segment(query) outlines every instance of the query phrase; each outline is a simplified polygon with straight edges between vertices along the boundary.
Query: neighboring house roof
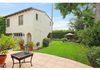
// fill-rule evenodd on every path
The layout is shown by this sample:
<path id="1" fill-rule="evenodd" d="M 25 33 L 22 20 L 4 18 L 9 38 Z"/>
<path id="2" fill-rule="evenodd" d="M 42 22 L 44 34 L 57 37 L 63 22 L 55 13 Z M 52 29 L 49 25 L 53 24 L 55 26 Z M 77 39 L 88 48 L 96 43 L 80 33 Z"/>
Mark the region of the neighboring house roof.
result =
<path id="1" fill-rule="evenodd" d="M 20 13 L 27 11 L 33 10 L 44 13 L 48 16 L 51 21 L 51 19 L 47 14 L 46 12 L 35 8 L 30 7 L 25 9 L 24 9 L 14 13 L 4 16 L 6 18 Z"/>
<path id="2" fill-rule="evenodd" d="M 68 35 L 73 35 L 75 34 L 69 33 L 65 34 Z"/>

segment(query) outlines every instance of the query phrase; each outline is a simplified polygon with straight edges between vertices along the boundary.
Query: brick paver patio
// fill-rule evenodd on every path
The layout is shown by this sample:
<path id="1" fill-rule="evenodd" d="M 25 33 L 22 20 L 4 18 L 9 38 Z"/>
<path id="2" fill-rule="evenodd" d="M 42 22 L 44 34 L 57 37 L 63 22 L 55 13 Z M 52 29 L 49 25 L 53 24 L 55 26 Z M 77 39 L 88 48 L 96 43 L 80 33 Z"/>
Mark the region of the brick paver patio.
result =
<path id="1" fill-rule="evenodd" d="M 32 64 L 33 63 L 32 69 L 33 68 L 90 68 L 90 66 L 77 62 L 72 60 L 60 57 L 52 55 L 50 55 L 42 53 L 36 53 L 35 51 L 33 58 Z M 15 51 L 13 52 L 11 51 L 7 56 L 6 62 L 6 66 L 7 68 L 11 68 L 13 63 L 12 64 L 12 60 L 10 54 L 15 53 L 17 53 Z M 22 68 L 31 68 L 31 67 L 30 63 L 23 63 L 22 66 Z M 15 64 L 14 67 L 17 68 L 20 66 L 17 64 Z M 27 58 L 26 61 L 28 60 Z"/>

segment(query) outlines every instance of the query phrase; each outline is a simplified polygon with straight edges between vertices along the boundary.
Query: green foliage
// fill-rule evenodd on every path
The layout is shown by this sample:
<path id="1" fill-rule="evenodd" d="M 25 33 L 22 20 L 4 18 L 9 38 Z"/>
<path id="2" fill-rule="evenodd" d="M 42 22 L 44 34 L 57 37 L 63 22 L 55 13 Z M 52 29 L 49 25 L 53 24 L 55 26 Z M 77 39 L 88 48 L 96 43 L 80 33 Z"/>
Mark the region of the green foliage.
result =
<path id="1" fill-rule="evenodd" d="M 100 57 L 96 59 L 96 62 L 99 66 L 100 68 Z"/>
<path id="2" fill-rule="evenodd" d="M 86 3 L 58 3 L 56 4 L 55 5 L 57 10 L 60 10 L 60 12 L 62 15 L 64 19 L 66 16 L 67 15 L 71 13 L 72 13 L 79 18 L 82 16 L 82 13 L 80 12 L 85 11 L 84 13 L 87 15 L 87 12 L 84 10 L 88 10 L 89 13 L 89 9 L 93 8 L 92 4 Z"/>
<path id="3" fill-rule="evenodd" d="M 90 8 L 86 9 L 82 11 L 81 12 L 81 16 L 73 20 L 75 21 L 70 24 L 77 30 L 81 30 L 92 26 L 94 25 L 95 18 L 94 20 L 95 12 L 94 13 L 93 8 Z"/>
<path id="4" fill-rule="evenodd" d="M 75 33 L 75 31 L 71 30 L 54 30 L 52 33 L 52 37 L 55 39 L 59 39 L 64 38 L 65 34 L 69 33 L 70 32 Z"/>
<path id="5" fill-rule="evenodd" d="M 22 39 L 18 39 L 19 43 L 19 45 L 24 45 L 24 40 Z"/>
<path id="6" fill-rule="evenodd" d="M 86 4 L 82 3 L 78 4 L 80 3 L 58 3 L 54 6 L 56 6 L 56 9 L 60 10 L 61 15 L 62 13 L 63 18 L 67 17 L 65 16 L 71 13 L 77 14 L 76 11 L 80 11 L 81 7 Z M 78 14 L 79 14 L 79 13 L 78 12 Z"/>
<path id="7" fill-rule="evenodd" d="M 76 16 L 73 23 L 72 21 L 71 23 L 72 27 L 73 27 L 77 30 L 83 29 L 93 25 L 95 19 L 94 18 L 95 14 L 94 9 L 94 5 L 89 3 L 60 3 L 55 5 L 56 7 L 56 9 L 60 10 L 60 11 L 64 19 L 65 17 L 65 16 L 72 13 L 72 15 L 73 13 L 75 17 Z"/>
<path id="8" fill-rule="evenodd" d="M 24 46 L 24 40 L 22 38 L 18 38 L 18 42 L 20 49 L 20 50 L 24 50 L 25 49 Z"/>
<path id="9" fill-rule="evenodd" d="M 56 30 L 52 32 L 53 37 L 52 35 L 52 37 L 56 39 L 58 38 L 59 39 L 64 38 L 64 36 L 67 32 L 64 30 Z"/>
<path id="10" fill-rule="evenodd" d="M 84 23 L 83 20 L 84 19 L 79 18 L 81 19 L 75 19 L 75 21 L 70 23 L 73 28 L 77 30 L 81 30 L 84 29 L 85 25 L 86 24 L 82 24 Z"/>
<path id="11" fill-rule="evenodd" d="M 20 39 L 19 38 L 15 38 L 16 43 L 15 46 L 14 48 L 13 46 L 13 51 L 19 51 L 20 50 L 20 46 L 19 43 Z"/>
<path id="12" fill-rule="evenodd" d="M 36 45 L 31 41 L 27 43 L 28 48 L 29 47 L 33 47 L 32 48 Z"/>
<path id="13" fill-rule="evenodd" d="M 66 38 L 62 38 L 63 43 L 64 42 L 67 42 L 69 40 Z"/>
<path id="14" fill-rule="evenodd" d="M 6 27 L 5 23 L 5 19 L 2 17 L 0 17 L 0 37 L 1 35 L 1 34 L 5 34 Z"/>
<path id="15" fill-rule="evenodd" d="M 16 45 L 13 49 L 13 51 L 20 51 L 20 48 L 18 44 L 16 44 Z"/>
<path id="16" fill-rule="evenodd" d="M 91 43 L 93 39 L 91 30 L 88 28 L 88 29 L 81 31 L 80 35 L 81 43 L 82 43 L 88 46 L 88 45 L 91 46 Z"/>
<path id="17" fill-rule="evenodd" d="M 0 40 L 0 54 L 6 54 L 8 50 L 7 49 L 15 47 L 16 43 L 15 38 L 14 40 L 13 36 L 6 36 L 2 34 Z"/>
<path id="18" fill-rule="evenodd" d="M 78 31 L 78 34 L 77 34 L 80 40 L 81 40 L 81 44 L 82 43 L 89 46 L 99 46 L 100 44 L 100 22 L 99 21 L 97 22 L 91 27 L 89 27 L 83 30 Z"/>
<path id="19" fill-rule="evenodd" d="M 43 41 L 43 47 L 48 47 L 49 45 L 50 39 L 48 38 L 44 38 Z"/>
<path id="20" fill-rule="evenodd" d="M 94 47 L 89 51 L 88 56 L 88 58 L 90 62 L 93 67 L 100 67 L 100 47 Z"/>
<path id="21" fill-rule="evenodd" d="M 94 7 L 90 8 L 87 9 L 82 11 L 82 14 L 83 18 L 82 16 L 83 22 L 88 28 L 89 25 L 89 27 L 92 26 L 93 26 L 95 19 L 94 20 L 95 12 L 93 11 Z"/>
<path id="22" fill-rule="evenodd" d="M 82 32 L 85 30 L 78 30 L 80 31 L 76 31 L 76 32 L 78 38 L 77 42 L 80 43 L 81 43 L 82 39 Z"/>

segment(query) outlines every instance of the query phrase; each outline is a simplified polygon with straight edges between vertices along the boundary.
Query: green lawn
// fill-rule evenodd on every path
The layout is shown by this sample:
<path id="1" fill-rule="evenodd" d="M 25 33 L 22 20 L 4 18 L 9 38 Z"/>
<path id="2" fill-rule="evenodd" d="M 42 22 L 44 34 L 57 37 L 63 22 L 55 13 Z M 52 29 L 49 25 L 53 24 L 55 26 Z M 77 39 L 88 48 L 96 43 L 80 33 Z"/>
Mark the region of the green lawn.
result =
<path id="1" fill-rule="evenodd" d="M 69 42 L 64 43 L 61 41 L 52 41 L 49 46 L 50 47 L 43 48 L 36 51 L 37 52 L 45 53 L 54 55 L 66 58 L 72 59 L 80 62 L 86 64 L 90 65 L 87 58 L 87 55 L 86 55 L 89 50 L 89 48 L 84 47 L 84 46 L 77 43 Z"/>

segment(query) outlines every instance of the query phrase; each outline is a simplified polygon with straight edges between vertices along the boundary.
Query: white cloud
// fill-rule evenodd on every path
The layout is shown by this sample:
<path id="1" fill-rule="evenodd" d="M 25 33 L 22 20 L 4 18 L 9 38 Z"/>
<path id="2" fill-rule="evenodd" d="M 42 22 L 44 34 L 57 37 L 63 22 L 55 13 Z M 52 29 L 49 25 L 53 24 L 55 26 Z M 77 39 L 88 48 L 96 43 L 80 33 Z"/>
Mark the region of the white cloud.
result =
<path id="1" fill-rule="evenodd" d="M 59 21 L 55 21 L 53 26 L 53 30 L 65 30 L 69 29 L 70 25 L 69 27 L 69 21 L 61 20 L 57 20 Z"/>
<path id="2" fill-rule="evenodd" d="M 63 19 L 60 15 L 59 17 L 54 17 L 53 20 L 54 21 L 53 30 L 65 30 L 69 29 L 70 25 L 69 24 L 70 21 L 66 20 L 68 19 Z"/>

